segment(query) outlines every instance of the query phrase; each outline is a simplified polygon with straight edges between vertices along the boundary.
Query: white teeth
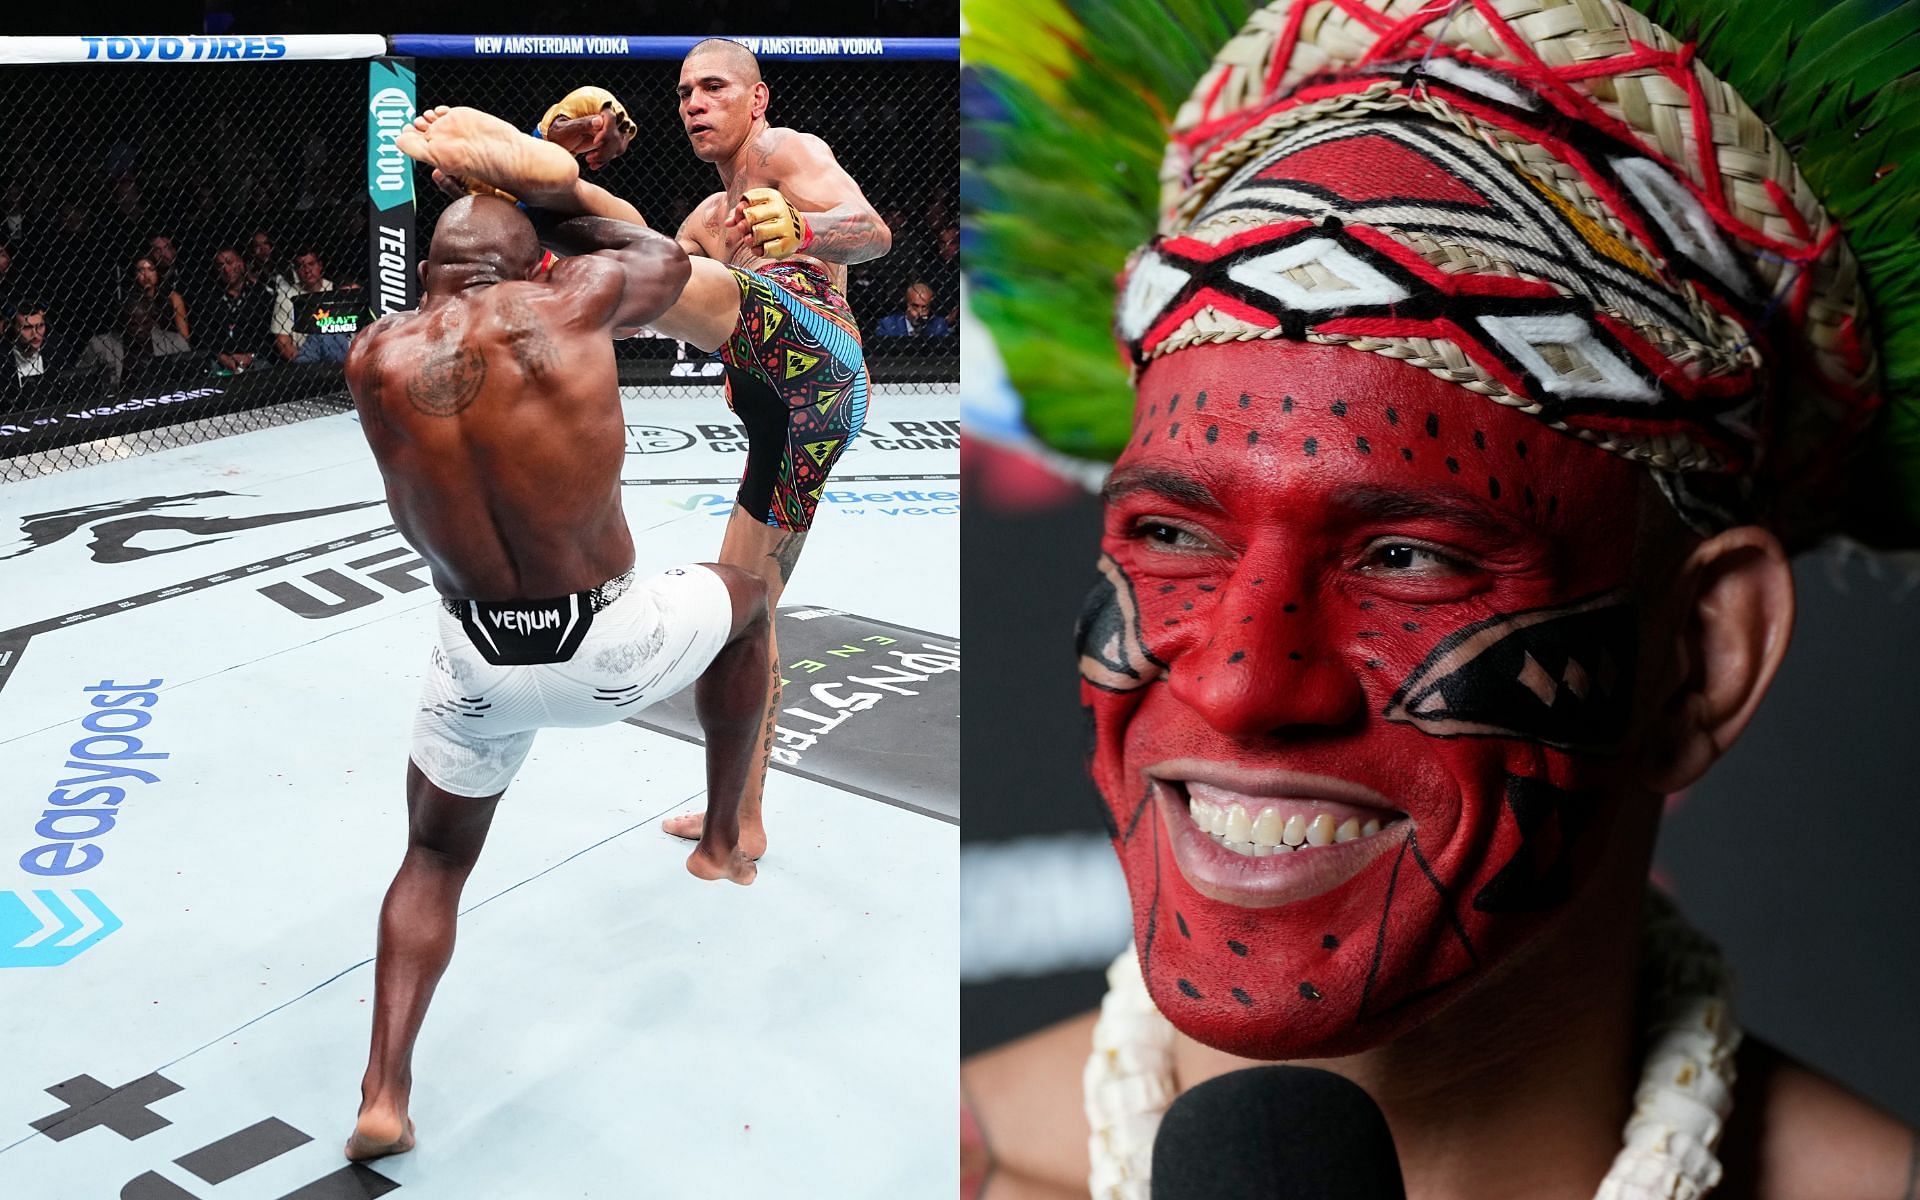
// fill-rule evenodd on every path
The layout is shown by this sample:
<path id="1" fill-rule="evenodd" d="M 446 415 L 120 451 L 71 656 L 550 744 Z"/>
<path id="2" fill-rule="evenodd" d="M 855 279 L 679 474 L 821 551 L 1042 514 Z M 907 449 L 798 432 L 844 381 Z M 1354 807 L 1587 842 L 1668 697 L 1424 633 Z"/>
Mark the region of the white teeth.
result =
<path id="1" fill-rule="evenodd" d="M 1312 846 L 1324 846 L 1332 843 L 1334 839 L 1334 821 L 1330 815 L 1322 813 L 1316 815 L 1308 825 L 1307 834 L 1308 844 Z"/>
<path id="2" fill-rule="evenodd" d="M 1297 848 L 1306 842 L 1306 822 L 1301 814 L 1295 813 L 1285 823 L 1282 839 L 1286 845 Z"/>
<path id="3" fill-rule="evenodd" d="M 1252 817 L 1242 805 L 1215 803 L 1200 797 L 1189 797 L 1189 812 L 1194 824 L 1225 848 L 1247 857 L 1267 857 L 1302 849 L 1343 843 L 1380 832 L 1384 822 L 1374 817 L 1363 822 L 1355 816 L 1337 822 L 1332 814 L 1323 813 L 1305 814 L 1297 812 L 1283 819 L 1277 808 L 1262 808 Z"/>

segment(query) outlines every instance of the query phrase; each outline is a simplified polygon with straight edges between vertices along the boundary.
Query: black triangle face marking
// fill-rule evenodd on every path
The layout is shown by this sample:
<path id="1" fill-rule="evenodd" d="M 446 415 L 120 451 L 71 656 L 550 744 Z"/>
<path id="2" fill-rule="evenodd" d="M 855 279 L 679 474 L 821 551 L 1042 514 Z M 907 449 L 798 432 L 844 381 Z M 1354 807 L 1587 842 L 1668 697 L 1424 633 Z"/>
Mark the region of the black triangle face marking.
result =
<path id="1" fill-rule="evenodd" d="M 1110 691 L 1130 691 L 1144 686 L 1157 676 L 1162 665 L 1146 650 L 1140 631 L 1138 605 L 1131 581 L 1113 558 L 1102 554 L 1098 567 L 1101 577 L 1085 600 L 1075 631 L 1082 677 L 1097 687 Z"/>
<path id="2" fill-rule="evenodd" d="M 1560 748 L 1594 751 L 1614 747 L 1625 733 L 1632 696 L 1637 642 L 1635 613 L 1623 590 L 1562 606 L 1501 615 L 1467 627 L 1444 639 L 1389 701 L 1384 716 L 1438 737 L 1481 736 L 1521 738 Z"/>

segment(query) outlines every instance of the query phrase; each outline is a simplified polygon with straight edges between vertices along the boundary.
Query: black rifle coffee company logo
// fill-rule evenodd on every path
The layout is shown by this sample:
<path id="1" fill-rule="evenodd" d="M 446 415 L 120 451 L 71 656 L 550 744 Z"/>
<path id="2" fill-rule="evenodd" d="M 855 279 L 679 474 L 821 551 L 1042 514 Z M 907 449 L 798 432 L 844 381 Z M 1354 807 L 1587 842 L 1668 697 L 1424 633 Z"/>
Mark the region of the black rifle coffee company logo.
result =
<path id="1" fill-rule="evenodd" d="M 20 523 L 21 538 L 10 547 L 0 547 L 0 560 L 16 558 L 50 546 L 86 529 L 93 534 L 88 548 L 93 561 L 108 564 L 126 562 L 207 545 L 251 529 L 328 516 L 379 505 L 380 499 L 321 508 L 243 516 L 204 516 L 175 510 L 193 507 L 197 502 L 245 495 L 221 491 L 210 491 L 172 496 L 152 496 L 93 504 L 23 516 Z M 192 540 L 165 539 L 167 544 L 149 547 L 132 544 L 140 536 L 161 531 L 191 535 Z"/>
<path id="2" fill-rule="evenodd" d="M 692 434 L 675 428 L 648 424 L 627 424 L 626 429 L 626 454 L 647 454 L 668 453 L 692 447 L 696 440 Z"/>

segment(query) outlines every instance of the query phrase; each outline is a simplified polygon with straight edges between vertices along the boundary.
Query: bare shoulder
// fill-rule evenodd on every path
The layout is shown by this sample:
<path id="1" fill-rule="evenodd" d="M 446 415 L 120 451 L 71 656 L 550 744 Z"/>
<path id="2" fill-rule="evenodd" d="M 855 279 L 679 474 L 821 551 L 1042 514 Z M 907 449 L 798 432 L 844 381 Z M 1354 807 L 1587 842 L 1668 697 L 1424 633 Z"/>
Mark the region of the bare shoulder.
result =
<path id="1" fill-rule="evenodd" d="M 1836 1196 L 1868 1200 L 1920 1200 L 1920 1131 L 1836 1082 L 1757 1039 L 1748 1038 L 1739 1054 L 1734 1108 L 1720 1151 L 1726 1171 L 1725 1194 L 1764 1200 L 1827 1200 Z"/>
<path id="2" fill-rule="evenodd" d="M 831 145 L 819 136 L 787 127 L 771 127 L 763 135 L 763 148 L 772 149 L 776 163 L 784 159 L 797 162 L 805 160 L 822 158 L 830 160 L 834 157 Z"/>
<path id="3" fill-rule="evenodd" d="M 1089 1012 L 971 1058 L 962 1063 L 962 1088 L 985 1140 L 994 1167 L 985 1195 L 992 1200 L 1011 1200 L 1015 1197 L 1086 1197 L 1089 1166 L 1087 1143 L 1089 1135 L 1082 1094 L 1082 1076 L 1092 1045 L 1092 1031 L 1097 1014 Z"/>

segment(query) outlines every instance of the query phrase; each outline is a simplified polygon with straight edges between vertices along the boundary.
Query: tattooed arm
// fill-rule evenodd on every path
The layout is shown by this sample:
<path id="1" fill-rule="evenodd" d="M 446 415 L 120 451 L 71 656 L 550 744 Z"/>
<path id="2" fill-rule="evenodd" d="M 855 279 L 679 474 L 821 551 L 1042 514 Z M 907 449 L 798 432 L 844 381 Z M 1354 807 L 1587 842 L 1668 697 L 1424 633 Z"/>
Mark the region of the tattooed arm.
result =
<path id="1" fill-rule="evenodd" d="M 853 179 L 840 167 L 829 145 L 819 137 L 785 129 L 772 129 L 763 134 L 757 153 L 761 167 L 778 179 L 781 192 L 804 214 L 813 236 L 804 253 L 820 259 L 841 264 L 861 263 L 882 257 L 891 249 L 891 233 Z"/>
<path id="2" fill-rule="evenodd" d="M 620 329 L 646 325 L 668 309 L 680 296 L 691 273 L 686 251 L 672 238 L 630 223 L 597 216 L 578 216 L 545 225 L 542 239 L 572 257 L 557 262 L 548 277 L 554 286 L 579 293 L 587 303 L 581 314 L 589 320 Z"/>

